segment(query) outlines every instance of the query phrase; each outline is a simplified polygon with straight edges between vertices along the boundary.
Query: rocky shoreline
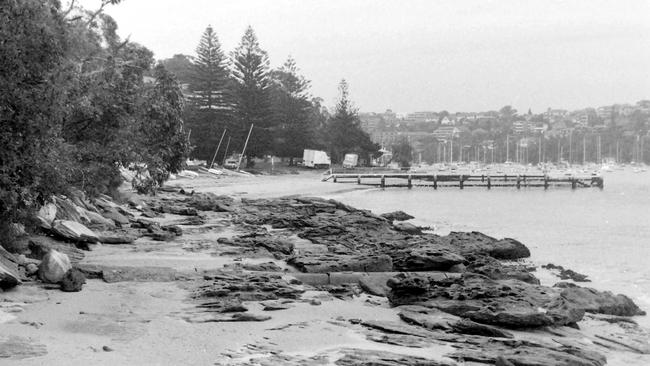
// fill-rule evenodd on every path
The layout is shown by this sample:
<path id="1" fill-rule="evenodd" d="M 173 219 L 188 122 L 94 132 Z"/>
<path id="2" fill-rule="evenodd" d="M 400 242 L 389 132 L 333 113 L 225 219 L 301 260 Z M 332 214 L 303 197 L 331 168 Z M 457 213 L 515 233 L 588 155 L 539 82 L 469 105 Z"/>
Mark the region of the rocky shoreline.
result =
<path id="1" fill-rule="evenodd" d="M 216 364 L 270 364 L 403 365 L 604 365 L 610 353 L 650 354 L 647 331 L 637 326 L 632 317 L 646 314 L 627 297 L 579 286 L 572 282 L 560 282 L 552 287 L 542 286 L 535 276 L 535 269 L 523 260 L 531 255 L 527 247 L 513 238 L 497 239 L 478 232 L 453 232 L 443 237 L 404 221 L 413 217 L 401 211 L 379 215 L 324 198 L 296 196 L 271 199 L 237 198 L 171 188 L 154 197 L 132 197 L 122 206 L 105 197 L 89 201 L 80 194 L 70 198 L 60 197 L 42 209 L 38 217 L 44 235 L 23 235 L 17 245 L 23 253 L 0 252 L 0 283 L 8 294 L 22 283 L 36 283 L 46 289 L 60 288 L 65 291 L 81 291 L 85 281 L 102 280 L 108 283 L 129 282 L 176 282 L 188 291 L 186 302 L 192 306 L 179 317 L 191 324 L 234 322 L 264 322 L 290 309 L 308 304 L 316 309 L 331 297 L 349 302 L 364 296 L 366 306 L 391 309 L 398 316 L 391 320 L 366 318 L 362 312 L 353 317 L 336 316 L 330 323 L 361 335 L 378 346 L 373 349 L 342 347 L 326 354 L 296 355 L 277 350 L 233 353 Z M 90 263 L 85 256 L 86 250 L 111 245 L 137 247 L 141 241 L 154 248 L 157 243 L 180 246 L 187 252 L 208 251 L 214 256 L 228 259 L 226 266 L 181 271 L 167 266 L 131 266 L 118 263 Z M 0 357 L 15 358 L 21 347 L 0 340 Z M 565 279 L 585 279 L 575 272 L 559 267 Z M 443 349 L 426 357 L 411 350 L 437 348 Z M 607 324 L 606 328 L 583 327 L 585 323 Z"/>

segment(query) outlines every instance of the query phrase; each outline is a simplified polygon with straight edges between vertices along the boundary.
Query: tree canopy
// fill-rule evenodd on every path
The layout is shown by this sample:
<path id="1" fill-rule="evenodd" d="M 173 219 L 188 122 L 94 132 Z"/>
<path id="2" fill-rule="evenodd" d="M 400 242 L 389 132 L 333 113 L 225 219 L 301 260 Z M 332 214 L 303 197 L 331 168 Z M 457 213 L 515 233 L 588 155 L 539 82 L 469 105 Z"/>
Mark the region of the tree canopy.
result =
<path id="1" fill-rule="evenodd" d="M 312 118 L 312 110 L 313 106 L 310 100 L 309 88 L 310 83 L 304 76 L 300 75 L 294 59 L 289 57 L 282 67 L 271 72 L 272 86 L 272 103 L 275 122 L 275 129 L 274 152 L 281 156 L 296 157 L 302 155 L 304 149 L 313 147 L 316 141 L 317 121 Z"/>
<path id="2" fill-rule="evenodd" d="M 233 103 L 230 73 L 228 69 L 228 61 L 223 52 L 217 36 L 209 25 L 202 35 L 196 50 L 196 55 L 193 59 L 189 70 L 190 80 L 189 88 L 190 92 L 188 107 L 185 112 L 185 117 L 188 122 L 188 126 L 192 131 L 192 142 L 195 147 L 193 155 L 198 158 L 207 160 L 212 156 L 216 145 L 216 141 L 226 128 L 232 128 L 231 124 Z"/>
<path id="3" fill-rule="evenodd" d="M 234 82 L 234 114 L 232 134 L 236 142 L 243 147 L 250 125 L 255 125 L 246 154 L 249 156 L 258 157 L 271 152 L 274 125 L 271 111 L 271 98 L 270 89 L 271 85 L 270 70 L 268 55 L 260 46 L 254 30 L 249 26 L 246 30 L 238 46 L 232 54 L 232 75 Z"/>
<path id="4" fill-rule="evenodd" d="M 3 5 L 0 15 L 0 86 L 4 92 L 0 95 L 0 159 L 2 166 L 0 173 L 0 230 L 12 222 L 21 221 L 53 195 L 67 192 L 74 186 L 90 194 L 111 193 L 121 182 L 120 169 L 134 165 L 144 166 L 150 187 L 154 188 L 171 173 L 180 169 L 188 150 L 188 144 L 183 142 L 186 136 L 180 116 L 183 106 L 177 83 L 160 67 L 155 70 L 156 80 L 152 86 L 145 83 L 145 75 L 151 71 L 153 61 L 152 52 L 142 46 L 116 36 L 117 25 L 113 19 L 102 13 L 103 7 L 120 1 L 104 0 L 100 9 L 91 12 L 77 6 L 62 10 L 58 1 L 29 0 L 19 1 L 10 0 Z"/>
<path id="5" fill-rule="evenodd" d="M 379 145 L 373 143 L 367 133 L 361 129 L 360 122 L 357 111 L 349 97 L 348 83 L 343 79 L 339 85 L 339 99 L 336 106 L 334 115 L 329 120 L 326 127 L 326 133 L 330 154 L 332 161 L 337 163 L 342 161 L 346 153 L 355 153 L 359 154 L 361 158 L 367 161 L 379 151 Z"/>

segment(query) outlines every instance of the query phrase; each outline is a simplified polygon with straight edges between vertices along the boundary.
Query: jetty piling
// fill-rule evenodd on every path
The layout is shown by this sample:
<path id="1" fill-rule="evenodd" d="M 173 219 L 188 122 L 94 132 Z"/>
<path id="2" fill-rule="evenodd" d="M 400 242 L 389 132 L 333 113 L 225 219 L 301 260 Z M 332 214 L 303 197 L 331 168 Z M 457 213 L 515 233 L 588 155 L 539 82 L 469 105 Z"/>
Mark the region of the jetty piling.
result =
<path id="1" fill-rule="evenodd" d="M 331 181 L 335 183 L 350 183 L 354 182 L 358 185 L 378 186 L 382 188 L 391 187 L 405 187 L 409 189 L 416 187 L 432 187 L 435 191 L 440 187 L 457 187 L 462 190 L 468 187 L 484 187 L 488 189 L 508 187 L 519 189 L 524 188 L 542 188 L 546 190 L 552 187 L 569 187 L 573 189 L 593 187 L 603 189 L 604 183 L 602 176 L 560 176 L 552 177 L 547 174 L 525 174 L 513 176 L 504 175 L 479 174 L 454 174 L 406 173 L 399 172 L 393 173 L 361 173 L 357 172 L 341 173 L 332 172 L 322 181 Z"/>

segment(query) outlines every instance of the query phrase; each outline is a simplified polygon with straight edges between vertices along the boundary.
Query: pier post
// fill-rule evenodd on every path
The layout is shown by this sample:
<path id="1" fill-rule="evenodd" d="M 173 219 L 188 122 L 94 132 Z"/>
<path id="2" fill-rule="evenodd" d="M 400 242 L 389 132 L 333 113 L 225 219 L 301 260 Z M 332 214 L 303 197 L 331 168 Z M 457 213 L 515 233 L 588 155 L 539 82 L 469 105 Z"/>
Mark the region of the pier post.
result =
<path id="1" fill-rule="evenodd" d="M 334 175 L 333 178 L 333 183 L 337 183 L 337 175 Z"/>
<path id="2" fill-rule="evenodd" d="M 385 176 L 383 175 L 382 174 L 380 184 L 381 188 L 385 188 Z"/>
<path id="3" fill-rule="evenodd" d="M 482 173 L 481 178 L 481 182 L 484 182 L 484 176 Z"/>
<path id="4" fill-rule="evenodd" d="M 489 175 L 487 178 L 487 187 L 489 191 L 491 188 L 491 178 Z"/>
<path id="5" fill-rule="evenodd" d="M 517 176 L 516 181 L 516 188 L 519 189 L 520 189 L 521 185 L 521 178 L 518 174 Z"/>
<path id="6" fill-rule="evenodd" d="M 576 180 L 576 178 L 572 177 L 571 180 L 571 187 L 572 189 L 576 189 L 577 185 Z"/>
<path id="7" fill-rule="evenodd" d="M 433 184 L 434 190 L 437 190 L 438 186 L 437 185 L 437 175 L 434 174 L 433 177 Z"/>
<path id="8" fill-rule="evenodd" d="M 358 175 L 357 178 L 357 184 L 360 185 L 361 183 L 361 175 Z"/>
<path id="9" fill-rule="evenodd" d="M 548 177 L 548 175 L 544 175 L 544 189 L 547 190 L 549 186 Z"/>
<path id="10" fill-rule="evenodd" d="M 412 178 L 410 174 L 409 173 L 407 180 L 407 186 L 410 190 L 412 187 Z"/>
<path id="11" fill-rule="evenodd" d="M 461 190 L 464 188 L 463 176 L 462 173 L 459 177 L 459 186 Z"/>

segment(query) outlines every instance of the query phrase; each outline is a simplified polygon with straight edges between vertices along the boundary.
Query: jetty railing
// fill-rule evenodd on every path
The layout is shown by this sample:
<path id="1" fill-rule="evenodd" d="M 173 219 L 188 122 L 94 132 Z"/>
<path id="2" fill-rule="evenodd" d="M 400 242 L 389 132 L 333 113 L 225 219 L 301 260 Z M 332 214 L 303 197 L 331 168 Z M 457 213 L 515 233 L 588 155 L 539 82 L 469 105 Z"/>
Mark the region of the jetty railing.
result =
<path id="1" fill-rule="evenodd" d="M 484 187 L 488 189 L 502 187 L 511 187 L 519 189 L 530 187 L 541 187 L 545 189 L 552 187 L 569 187 L 573 189 L 582 188 L 604 188 L 604 181 L 602 176 L 551 176 L 547 174 L 446 174 L 400 173 L 391 173 L 387 172 L 367 173 L 356 172 L 340 173 L 332 171 L 323 181 L 331 181 L 335 183 L 356 183 L 360 185 L 366 185 L 382 187 L 432 187 L 436 189 L 443 187 L 456 187 L 462 189 L 466 187 Z"/>

